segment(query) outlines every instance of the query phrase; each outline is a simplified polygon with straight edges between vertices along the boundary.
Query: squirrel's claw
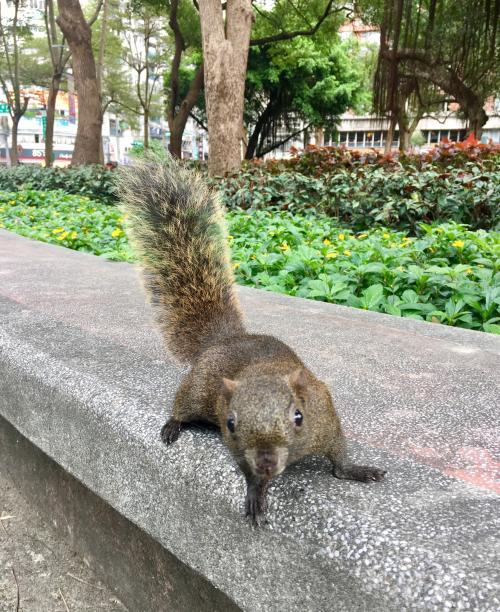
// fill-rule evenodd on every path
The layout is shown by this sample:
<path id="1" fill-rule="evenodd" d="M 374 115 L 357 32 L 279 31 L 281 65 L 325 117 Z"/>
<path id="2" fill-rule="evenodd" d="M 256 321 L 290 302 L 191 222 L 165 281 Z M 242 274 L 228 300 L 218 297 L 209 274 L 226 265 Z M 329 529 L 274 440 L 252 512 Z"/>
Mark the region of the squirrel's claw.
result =
<path id="1" fill-rule="evenodd" d="M 334 465 L 333 473 L 335 477 L 342 479 L 357 480 L 355 481 L 366 482 L 380 481 L 384 479 L 386 472 L 386 470 L 379 469 L 374 467 L 350 464 L 351 465 L 340 465 Z"/>
<path id="2" fill-rule="evenodd" d="M 182 428 L 182 422 L 175 419 L 169 419 L 163 427 L 161 431 L 161 438 L 164 443 L 169 445 L 176 441 L 178 438 Z"/>

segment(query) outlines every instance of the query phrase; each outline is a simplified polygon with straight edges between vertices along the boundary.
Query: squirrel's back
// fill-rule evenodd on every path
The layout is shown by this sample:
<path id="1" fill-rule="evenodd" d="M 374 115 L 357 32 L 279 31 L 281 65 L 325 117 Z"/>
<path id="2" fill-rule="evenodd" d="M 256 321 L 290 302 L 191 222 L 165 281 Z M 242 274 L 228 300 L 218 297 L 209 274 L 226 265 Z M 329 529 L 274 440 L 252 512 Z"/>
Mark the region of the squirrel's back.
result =
<path id="1" fill-rule="evenodd" d="M 117 185 L 123 208 L 128 217 L 128 233 L 143 268 L 145 284 L 169 349 L 181 361 L 193 362 L 205 348 L 224 339 L 245 332 L 235 290 L 222 208 L 217 195 L 207 187 L 198 174 L 188 169 L 170 157 L 160 160 L 151 156 L 119 171 Z"/>

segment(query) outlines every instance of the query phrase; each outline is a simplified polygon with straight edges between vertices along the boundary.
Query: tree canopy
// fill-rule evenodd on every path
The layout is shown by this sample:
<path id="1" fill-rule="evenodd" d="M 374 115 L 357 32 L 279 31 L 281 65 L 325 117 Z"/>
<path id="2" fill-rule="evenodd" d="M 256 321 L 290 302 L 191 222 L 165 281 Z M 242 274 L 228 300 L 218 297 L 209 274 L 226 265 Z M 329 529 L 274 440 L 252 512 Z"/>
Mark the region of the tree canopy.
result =
<path id="1" fill-rule="evenodd" d="M 246 157 L 262 156 L 309 126 L 318 127 L 335 124 L 343 112 L 362 100 L 362 72 L 349 55 L 352 45 L 332 41 L 329 45 L 311 38 L 298 38 L 271 46 L 254 47 L 250 49 L 245 93 L 246 103 L 245 119 L 251 131 L 248 141 Z"/>

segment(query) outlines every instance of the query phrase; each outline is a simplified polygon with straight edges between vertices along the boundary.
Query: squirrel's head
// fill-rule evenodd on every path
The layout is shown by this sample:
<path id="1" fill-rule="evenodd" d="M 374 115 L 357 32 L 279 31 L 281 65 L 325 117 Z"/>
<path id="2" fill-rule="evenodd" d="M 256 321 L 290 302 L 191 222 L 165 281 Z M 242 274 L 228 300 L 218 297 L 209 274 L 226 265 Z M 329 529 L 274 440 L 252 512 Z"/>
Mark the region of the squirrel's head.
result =
<path id="1" fill-rule="evenodd" d="M 307 374 L 302 367 L 288 375 L 271 375 L 253 376 L 236 380 L 222 379 L 222 393 L 224 408 L 220 414 L 220 427 L 226 443 L 240 465 L 246 463 L 254 475 L 265 479 L 269 479 L 281 473 L 289 463 L 301 454 L 300 450 L 307 439 Z"/>

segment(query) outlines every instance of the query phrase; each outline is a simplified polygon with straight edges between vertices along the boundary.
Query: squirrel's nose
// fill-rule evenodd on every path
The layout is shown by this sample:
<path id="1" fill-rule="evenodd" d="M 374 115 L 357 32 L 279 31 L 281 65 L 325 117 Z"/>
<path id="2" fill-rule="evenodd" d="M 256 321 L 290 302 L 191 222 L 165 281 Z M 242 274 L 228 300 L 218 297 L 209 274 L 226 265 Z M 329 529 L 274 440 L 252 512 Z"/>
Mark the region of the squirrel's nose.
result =
<path id="1" fill-rule="evenodd" d="M 278 464 L 278 460 L 275 452 L 271 450 L 258 450 L 256 458 L 256 466 L 258 471 L 270 477 L 275 473 Z"/>

